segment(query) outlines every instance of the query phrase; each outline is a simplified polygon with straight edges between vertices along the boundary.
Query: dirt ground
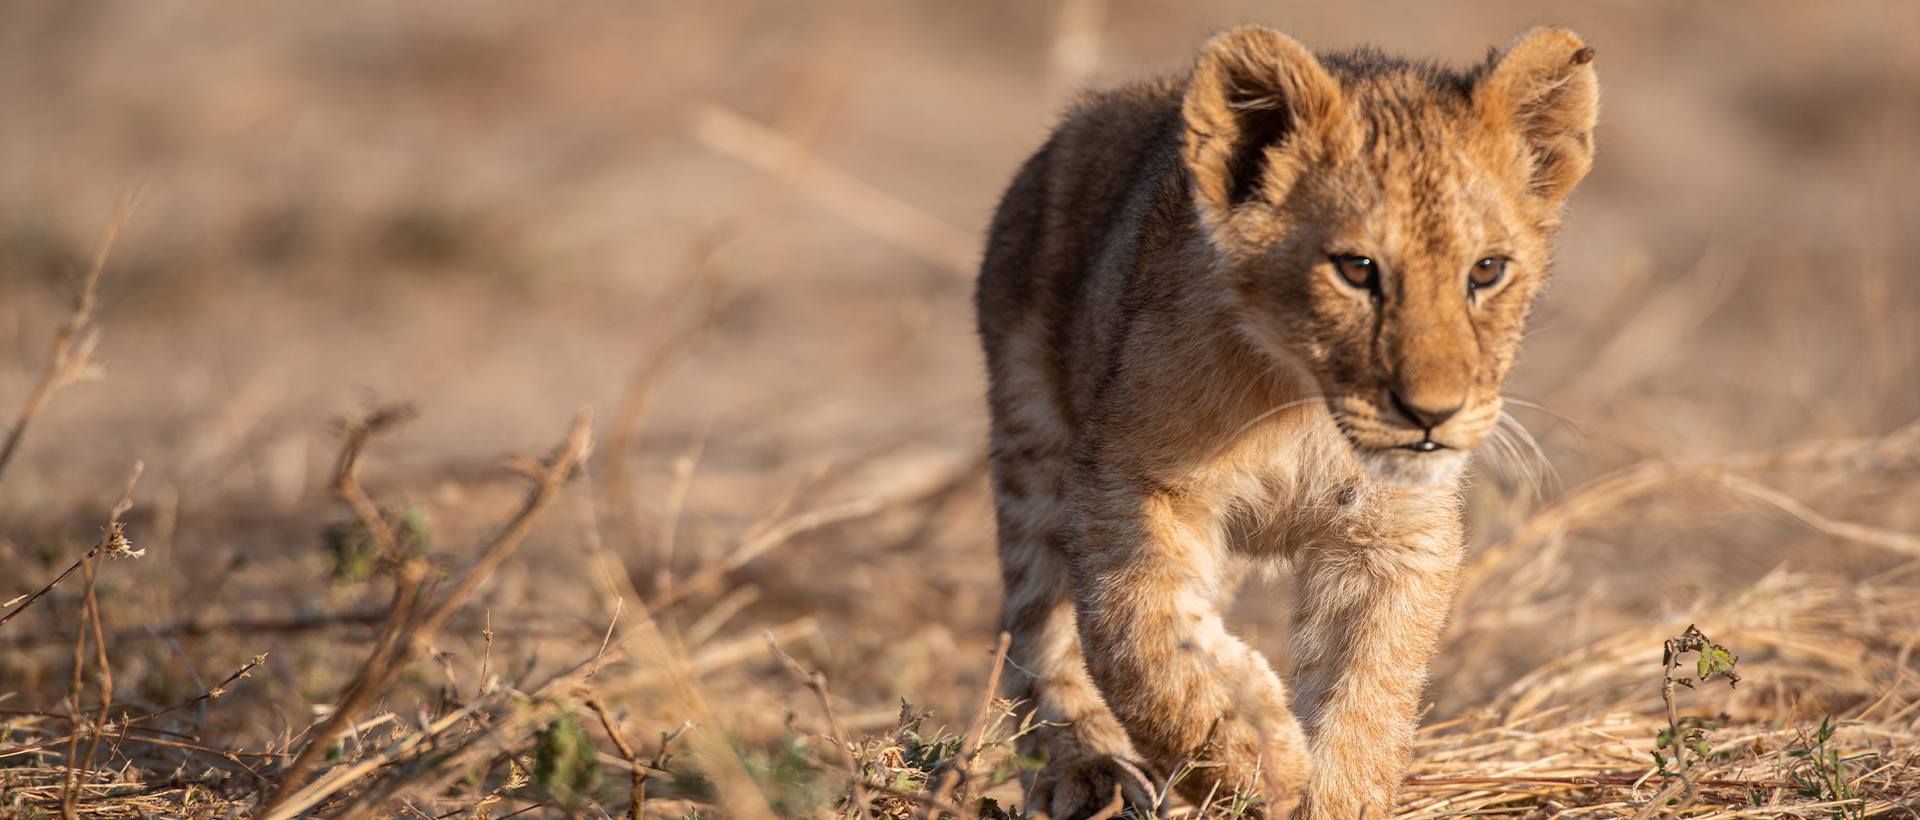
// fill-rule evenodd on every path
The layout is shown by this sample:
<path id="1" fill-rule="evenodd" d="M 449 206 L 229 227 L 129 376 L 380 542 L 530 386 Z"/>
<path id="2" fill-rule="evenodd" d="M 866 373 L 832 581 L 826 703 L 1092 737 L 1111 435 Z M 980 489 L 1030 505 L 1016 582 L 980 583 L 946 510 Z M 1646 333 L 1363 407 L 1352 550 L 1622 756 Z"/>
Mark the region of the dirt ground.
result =
<path id="1" fill-rule="evenodd" d="M 1753 721 L 1894 714 L 1920 697 L 1909 666 L 1920 511 L 1920 184 L 1920 6 L 1909 2 L 1215 2 L 931 0 L 215 3 L 13 0 L 0 5 L 0 412 L 6 425 L 33 390 L 72 295 L 122 195 L 140 192 L 98 284 L 99 376 L 55 392 L 0 478 L 0 599 L 40 590 L 96 541 L 135 461 L 145 464 L 124 519 L 140 558 L 103 563 L 96 586 L 117 704 L 151 712 L 196 696 L 259 653 L 270 659 L 214 707 L 182 712 L 180 731 L 223 749 L 264 748 L 307 730 L 370 650 L 392 585 L 356 576 L 332 539 L 353 516 L 332 494 L 337 421 L 400 400 L 421 416 L 370 445 L 363 482 L 374 501 L 424 535 L 434 572 L 456 572 L 526 492 L 503 455 L 545 455 L 583 405 L 595 409 L 597 450 L 520 547 L 476 593 L 382 708 L 478 692 L 483 663 L 506 683 L 534 687 L 651 615 L 705 665 L 694 679 L 726 730 L 750 745 L 821 725 L 813 695 L 764 652 L 763 629 L 827 679 L 851 731 L 891 728 L 903 698 L 957 729 L 976 712 L 990 666 L 999 597 L 984 469 L 983 367 L 972 328 L 970 264 L 1001 189 L 1076 90 L 1181 71 L 1210 32 L 1246 21 L 1276 26 L 1317 50 L 1365 45 L 1464 66 L 1537 23 L 1571 26 L 1596 46 L 1604 96 L 1596 168 L 1572 199 L 1550 288 L 1508 389 L 1541 452 L 1483 457 L 1468 495 L 1476 560 L 1431 684 L 1429 724 L 1510 707 L 1528 682 L 1627 635 L 1658 645 L 1662 630 L 1791 585 L 1900 609 L 1882 621 L 1856 607 L 1844 624 L 1728 622 L 1746 665 L 1778 672 L 1740 701 Z M 0 713 L 64 709 L 85 596 L 71 581 L 0 630 Z M 604 673 L 602 693 L 640 737 L 680 724 L 635 660 Z M 1234 625 L 1285 670 L 1287 587 L 1284 576 L 1245 589 Z M 1595 709 L 1657 697 L 1658 664 L 1557 689 L 1552 701 Z M 651 397 L 624 452 L 621 407 Z"/>

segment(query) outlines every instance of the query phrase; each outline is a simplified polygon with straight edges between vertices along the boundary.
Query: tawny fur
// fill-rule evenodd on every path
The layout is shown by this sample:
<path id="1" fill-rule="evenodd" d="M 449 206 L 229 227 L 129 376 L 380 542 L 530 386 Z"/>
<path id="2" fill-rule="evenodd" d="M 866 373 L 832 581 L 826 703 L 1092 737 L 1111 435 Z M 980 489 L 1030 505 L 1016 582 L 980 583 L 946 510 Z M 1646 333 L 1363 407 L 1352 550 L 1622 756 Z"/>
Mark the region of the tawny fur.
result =
<path id="1" fill-rule="evenodd" d="M 1590 165 L 1598 93 L 1589 48 L 1566 30 L 1538 29 L 1464 74 L 1360 52 L 1319 57 L 1270 29 L 1247 26 L 1208 42 L 1191 75 L 1092 96 L 1075 110 L 1013 182 L 994 220 L 978 292 L 979 321 L 990 371 L 991 447 L 1015 696 L 1047 727 L 1028 736 L 1048 760 L 1030 786 L 1028 810 L 1076 820 L 1106 805 L 1117 783 L 1136 801 L 1145 797 L 1132 768 L 1157 781 L 1193 763 L 1178 787 L 1191 800 L 1244 787 L 1265 792 L 1267 814 L 1328 820 L 1387 819 L 1408 758 L 1428 661 L 1449 608 L 1463 549 L 1458 476 L 1500 415 L 1499 389 L 1544 276 L 1562 202 Z M 1220 615 L 1247 564 L 1288 564 L 1296 575 L 1292 695 L 1264 659 L 1227 631 Z M 1342 277 L 1338 259 L 1373 259 L 1376 279 L 1362 287 Z M 1469 286 L 1480 260 L 1500 260 L 1505 274 L 1487 287 Z"/>

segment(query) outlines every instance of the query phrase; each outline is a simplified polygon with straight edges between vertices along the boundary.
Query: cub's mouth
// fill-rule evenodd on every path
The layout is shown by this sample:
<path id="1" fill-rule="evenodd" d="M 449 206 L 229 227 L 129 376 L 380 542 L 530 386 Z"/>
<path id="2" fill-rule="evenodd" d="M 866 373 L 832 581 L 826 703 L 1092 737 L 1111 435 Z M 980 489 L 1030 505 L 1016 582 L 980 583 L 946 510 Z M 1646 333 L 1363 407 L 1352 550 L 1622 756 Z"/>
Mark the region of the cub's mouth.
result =
<path id="1" fill-rule="evenodd" d="M 1468 451 L 1430 441 L 1384 448 L 1369 447 L 1348 437 L 1354 453 L 1372 476 L 1397 486 L 1412 488 L 1440 485 L 1453 481 L 1465 468 L 1469 459 Z"/>
<path id="2" fill-rule="evenodd" d="M 1464 470 L 1478 439 L 1456 422 L 1425 429 L 1406 419 L 1398 418 L 1391 408 L 1384 408 L 1355 396 L 1340 396 L 1333 403 L 1336 424 L 1357 458 L 1372 476 L 1391 484 L 1409 488 L 1433 486 L 1451 482 Z"/>

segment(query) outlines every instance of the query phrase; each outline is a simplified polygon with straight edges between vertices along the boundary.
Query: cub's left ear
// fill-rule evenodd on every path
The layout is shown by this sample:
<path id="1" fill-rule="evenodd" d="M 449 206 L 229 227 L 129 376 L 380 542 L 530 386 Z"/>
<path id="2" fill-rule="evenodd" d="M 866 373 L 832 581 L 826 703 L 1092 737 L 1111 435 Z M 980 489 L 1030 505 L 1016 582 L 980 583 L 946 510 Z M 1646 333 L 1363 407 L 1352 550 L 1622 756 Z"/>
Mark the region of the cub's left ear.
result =
<path id="1" fill-rule="evenodd" d="M 1539 28 L 1521 36 L 1504 52 L 1491 56 L 1472 92 L 1475 106 L 1487 124 L 1496 131 L 1518 130 L 1532 158 L 1532 191 L 1554 204 L 1563 200 L 1590 169 L 1594 152 L 1592 134 L 1598 110 L 1598 80 L 1592 65 L 1594 53 L 1577 35 L 1562 28 Z"/>

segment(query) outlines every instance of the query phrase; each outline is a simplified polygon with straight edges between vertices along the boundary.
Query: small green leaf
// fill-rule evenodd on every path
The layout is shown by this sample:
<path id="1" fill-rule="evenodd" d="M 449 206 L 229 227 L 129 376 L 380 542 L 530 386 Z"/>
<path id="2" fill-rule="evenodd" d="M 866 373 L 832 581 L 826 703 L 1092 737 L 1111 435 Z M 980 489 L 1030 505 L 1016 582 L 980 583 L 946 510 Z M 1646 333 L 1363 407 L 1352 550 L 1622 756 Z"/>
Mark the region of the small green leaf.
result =
<path id="1" fill-rule="evenodd" d="M 1737 660 L 1726 648 L 1717 646 L 1712 647 L 1711 654 L 1714 660 L 1716 668 L 1723 671 L 1730 672 L 1734 669 Z"/>
<path id="2" fill-rule="evenodd" d="M 576 811 L 580 808 L 582 794 L 589 792 L 598 784 L 601 775 L 597 751 L 577 718 L 570 712 L 564 712 L 536 735 L 532 776 L 534 782 L 547 791 L 568 811 Z"/>

